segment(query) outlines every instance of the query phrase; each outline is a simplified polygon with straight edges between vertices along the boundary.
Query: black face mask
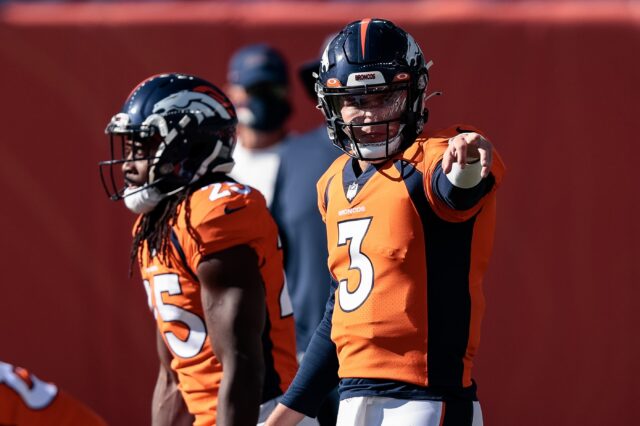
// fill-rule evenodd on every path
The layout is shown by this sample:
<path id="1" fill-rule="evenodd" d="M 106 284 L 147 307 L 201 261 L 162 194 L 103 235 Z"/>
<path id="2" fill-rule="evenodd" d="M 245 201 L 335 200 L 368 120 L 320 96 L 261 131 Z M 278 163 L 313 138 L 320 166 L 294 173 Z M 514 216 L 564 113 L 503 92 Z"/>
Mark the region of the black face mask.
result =
<path id="1" fill-rule="evenodd" d="M 281 127 L 289 116 L 291 112 L 291 106 L 287 100 L 273 95 L 259 95 L 261 96 L 252 95 L 246 104 L 238 106 L 238 118 L 240 123 L 256 130 L 263 131 L 272 131 Z"/>

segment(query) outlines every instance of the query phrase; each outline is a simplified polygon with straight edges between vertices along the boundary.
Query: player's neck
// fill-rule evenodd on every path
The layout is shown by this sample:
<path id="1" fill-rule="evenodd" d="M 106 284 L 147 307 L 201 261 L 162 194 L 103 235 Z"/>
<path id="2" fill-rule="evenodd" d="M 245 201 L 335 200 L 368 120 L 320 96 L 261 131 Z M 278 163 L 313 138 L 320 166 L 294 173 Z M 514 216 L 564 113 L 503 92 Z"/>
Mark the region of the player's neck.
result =
<path id="1" fill-rule="evenodd" d="M 353 170 L 356 177 L 360 176 L 365 170 L 369 167 L 370 163 L 366 161 L 360 160 L 358 160 L 353 162 Z"/>

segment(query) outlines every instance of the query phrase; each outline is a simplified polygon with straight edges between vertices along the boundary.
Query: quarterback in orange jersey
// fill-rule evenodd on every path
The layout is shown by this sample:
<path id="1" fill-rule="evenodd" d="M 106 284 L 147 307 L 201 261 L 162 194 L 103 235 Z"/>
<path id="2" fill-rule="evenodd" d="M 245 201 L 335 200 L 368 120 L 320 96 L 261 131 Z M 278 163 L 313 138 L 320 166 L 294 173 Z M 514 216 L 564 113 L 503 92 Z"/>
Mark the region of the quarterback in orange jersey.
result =
<path id="1" fill-rule="evenodd" d="M 24 369 L 0 361 L 0 425 L 23 426 L 105 426 L 108 424 L 90 409 L 51 383 L 44 382 Z"/>
<path id="2" fill-rule="evenodd" d="M 482 426 L 482 415 L 471 370 L 480 339 L 480 324 L 484 313 L 483 278 L 492 250 L 497 190 L 505 168 L 490 141 L 470 126 L 458 125 L 436 132 L 422 131 L 428 115 L 425 105 L 429 66 L 419 46 L 409 34 L 385 19 L 366 19 L 348 24 L 330 43 L 323 55 L 316 86 L 319 102 L 326 118 L 330 139 L 346 153 L 334 162 L 317 183 L 318 205 L 327 229 L 328 265 L 335 283 L 322 322 L 314 334 L 295 380 L 266 424 L 280 426 L 295 425 L 304 414 L 314 416 L 323 395 L 339 382 L 340 401 L 338 425 L 361 425 Z"/>
<path id="3" fill-rule="evenodd" d="M 268 212 L 263 196 L 257 191 L 234 181 L 225 174 L 233 167 L 232 153 L 235 143 L 236 113 L 228 98 L 215 86 L 197 77 L 179 74 L 165 74 L 152 77 L 139 84 L 129 96 L 120 112 L 113 117 L 106 130 L 111 139 L 112 154 L 121 147 L 122 158 L 101 162 L 101 175 L 107 191 L 113 199 L 123 199 L 126 206 L 139 215 L 133 230 L 132 262 L 138 260 L 150 307 L 157 322 L 161 367 L 153 398 L 153 425 L 193 424 L 198 425 L 255 425 L 288 387 L 297 369 L 294 326 L 291 306 L 284 279 L 281 250 L 276 226 Z"/>

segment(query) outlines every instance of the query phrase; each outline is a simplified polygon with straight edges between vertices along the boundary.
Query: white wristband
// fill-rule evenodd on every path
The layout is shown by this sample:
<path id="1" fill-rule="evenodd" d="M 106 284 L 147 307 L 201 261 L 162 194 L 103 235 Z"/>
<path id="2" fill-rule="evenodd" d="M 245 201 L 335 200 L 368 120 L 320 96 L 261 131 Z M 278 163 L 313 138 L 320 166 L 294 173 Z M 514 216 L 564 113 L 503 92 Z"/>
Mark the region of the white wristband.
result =
<path id="1" fill-rule="evenodd" d="M 482 178 L 481 174 L 482 166 L 479 159 L 471 163 L 467 163 L 464 169 L 461 168 L 459 163 L 453 163 L 451 170 L 446 176 L 447 178 L 454 186 L 465 189 L 472 188 L 479 184 Z"/>

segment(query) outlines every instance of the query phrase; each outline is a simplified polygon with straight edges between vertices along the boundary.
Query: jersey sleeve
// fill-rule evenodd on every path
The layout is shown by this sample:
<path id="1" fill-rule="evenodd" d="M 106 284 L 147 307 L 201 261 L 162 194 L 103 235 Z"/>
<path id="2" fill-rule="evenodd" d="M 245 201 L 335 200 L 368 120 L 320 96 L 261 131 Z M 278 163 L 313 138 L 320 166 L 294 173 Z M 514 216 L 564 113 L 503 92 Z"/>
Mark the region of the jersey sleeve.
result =
<path id="1" fill-rule="evenodd" d="M 239 245 L 248 245 L 256 249 L 260 236 L 264 234 L 262 230 L 269 229 L 267 223 L 270 218 L 264 199 L 260 193 L 252 189 L 250 194 L 233 194 L 220 201 L 209 206 L 208 210 L 202 215 L 202 219 L 192 224 L 197 238 L 192 240 L 194 244 L 189 255 L 190 266 L 195 271 L 203 258 L 211 254 Z M 263 254 L 256 250 L 260 263 Z"/>
<path id="2" fill-rule="evenodd" d="M 504 163 L 496 149 L 493 150 L 493 163 L 491 169 L 491 176 L 483 180 L 489 179 L 492 181 L 486 192 L 477 202 L 465 209 L 456 209 L 444 200 L 439 197 L 437 192 L 432 184 L 438 176 L 438 173 L 442 174 L 441 164 L 444 153 L 448 146 L 448 140 L 458 134 L 471 131 L 479 133 L 485 136 L 483 132 L 469 125 L 457 125 L 436 133 L 434 136 L 429 138 L 424 144 L 424 186 L 428 200 L 434 211 L 441 219 L 452 222 L 460 222 L 468 220 L 479 212 L 485 203 L 497 189 L 501 182 L 505 171 Z"/>
<path id="3" fill-rule="evenodd" d="M 316 186 L 317 194 L 317 199 L 318 209 L 321 215 L 322 221 L 326 223 L 326 212 L 327 196 L 328 182 L 322 179 L 318 181 Z"/>
<path id="4" fill-rule="evenodd" d="M 339 171 L 345 166 L 345 162 L 349 160 L 349 157 L 345 155 L 341 155 L 334 161 L 319 179 L 316 185 L 318 208 L 322 219 L 326 224 L 326 217 L 327 207 L 329 200 L 329 187 L 333 179 L 339 175 Z"/>

